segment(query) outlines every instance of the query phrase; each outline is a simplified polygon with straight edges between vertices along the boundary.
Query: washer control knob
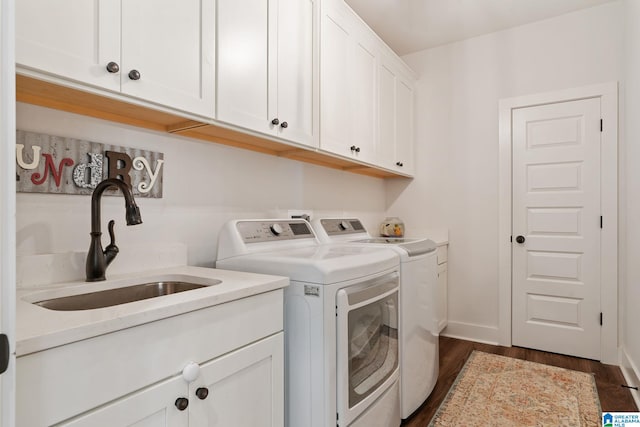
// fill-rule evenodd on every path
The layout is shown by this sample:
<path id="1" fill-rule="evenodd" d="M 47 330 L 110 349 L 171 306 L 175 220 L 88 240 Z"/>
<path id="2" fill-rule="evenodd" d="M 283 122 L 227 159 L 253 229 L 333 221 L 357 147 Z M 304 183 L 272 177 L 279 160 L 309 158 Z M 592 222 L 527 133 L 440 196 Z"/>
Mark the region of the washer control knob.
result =
<path id="1" fill-rule="evenodd" d="M 275 235 L 277 236 L 281 234 L 284 230 L 283 228 L 280 224 L 276 223 L 275 223 L 270 226 L 270 228 L 271 232 Z"/>
<path id="2" fill-rule="evenodd" d="M 343 230 L 343 231 L 348 229 L 349 228 L 349 224 L 345 221 L 340 221 L 339 226 L 340 229 Z"/>

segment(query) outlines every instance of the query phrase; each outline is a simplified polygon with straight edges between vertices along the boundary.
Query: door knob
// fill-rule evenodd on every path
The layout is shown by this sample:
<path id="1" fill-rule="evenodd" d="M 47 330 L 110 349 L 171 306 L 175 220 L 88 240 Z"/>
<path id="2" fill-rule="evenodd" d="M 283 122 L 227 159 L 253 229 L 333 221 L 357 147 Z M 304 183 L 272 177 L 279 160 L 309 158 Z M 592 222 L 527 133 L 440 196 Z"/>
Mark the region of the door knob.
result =
<path id="1" fill-rule="evenodd" d="M 115 62 L 112 61 L 107 64 L 106 68 L 109 73 L 115 73 L 119 72 L 119 65 Z"/>
<path id="2" fill-rule="evenodd" d="M 205 387 L 199 387 L 196 391 L 195 393 L 197 397 L 201 400 L 202 400 L 206 399 L 209 393 L 209 390 Z"/>
<path id="3" fill-rule="evenodd" d="M 176 399 L 175 404 L 178 410 L 183 411 L 188 408 L 189 403 L 188 399 L 183 397 L 179 397 L 181 398 Z"/>
<path id="4" fill-rule="evenodd" d="M 521 244 L 525 242 L 525 237 L 521 235 L 520 235 L 516 237 L 516 242 L 520 244 Z"/>

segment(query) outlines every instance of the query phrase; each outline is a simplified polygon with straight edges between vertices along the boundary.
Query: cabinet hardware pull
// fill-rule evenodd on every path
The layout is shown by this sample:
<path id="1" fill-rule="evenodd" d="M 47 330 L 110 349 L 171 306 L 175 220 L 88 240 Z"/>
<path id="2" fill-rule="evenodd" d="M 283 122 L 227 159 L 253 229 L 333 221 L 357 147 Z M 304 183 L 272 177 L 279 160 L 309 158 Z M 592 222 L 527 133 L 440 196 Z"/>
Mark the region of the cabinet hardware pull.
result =
<path id="1" fill-rule="evenodd" d="M 119 65 L 115 62 L 112 61 L 107 64 L 106 68 L 109 73 L 118 73 L 120 69 L 119 70 Z"/>
<path id="2" fill-rule="evenodd" d="M 273 125 L 277 125 L 281 123 L 280 122 L 278 118 L 274 118 L 271 122 Z"/>
<path id="3" fill-rule="evenodd" d="M 287 128 L 288 127 L 288 123 L 285 121 L 283 122 L 282 122 L 280 126 L 283 128 Z"/>
<path id="4" fill-rule="evenodd" d="M 128 77 L 132 80 L 139 80 L 141 77 L 141 75 L 139 71 L 134 69 L 129 72 Z"/>
<path id="5" fill-rule="evenodd" d="M 525 237 L 521 235 L 520 235 L 516 237 L 516 242 L 520 244 L 521 244 L 525 242 Z"/>
<path id="6" fill-rule="evenodd" d="M 401 162 L 396 162 L 396 165 L 400 167 L 403 167 L 403 163 Z"/>
<path id="7" fill-rule="evenodd" d="M 183 411 L 188 408 L 189 403 L 188 399 L 183 397 L 179 397 L 181 398 L 176 399 L 175 404 L 178 410 Z"/>
<path id="8" fill-rule="evenodd" d="M 196 391 L 195 393 L 197 397 L 201 400 L 203 400 L 207 398 L 209 393 L 209 390 L 205 387 L 199 387 Z"/>

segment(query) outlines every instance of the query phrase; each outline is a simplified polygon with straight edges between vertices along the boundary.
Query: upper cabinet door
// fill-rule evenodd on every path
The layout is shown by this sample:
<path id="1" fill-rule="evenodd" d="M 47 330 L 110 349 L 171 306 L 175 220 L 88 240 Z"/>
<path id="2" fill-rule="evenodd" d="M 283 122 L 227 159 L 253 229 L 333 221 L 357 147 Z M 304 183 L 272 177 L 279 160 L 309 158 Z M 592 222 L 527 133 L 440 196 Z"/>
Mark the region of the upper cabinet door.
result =
<path id="1" fill-rule="evenodd" d="M 413 117 L 414 111 L 413 107 L 414 97 L 413 80 L 407 76 L 406 66 L 400 60 L 382 52 L 380 56 L 378 94 L 379 105 L 378 122 L 379 135 L 378 144 L 378 164 L 387 168 L 410 175 L 414 173 L 414 148 Z"/>
<path id="2" fill-rule="evenodd" d="M 366 35 L 362 35 L 352 46 L 351 62 L 349 66 L 350 75 L 349 79 L 352 92 L 351 96 L 353 101 L 351 112 L 352 139 L 353 143 L 357 147 L 356 154 L 359 159 L 372 163 L 376 162 L 377 114 L 377 54 L 373 44 Z"/>
<path id="3" fill-rule="evenodd" d="M 352 30 L 346 17 L 338 9 L 331 7 L 330 1 L 322 3 L 321 40 L 321 93 L 320 97 L 321 113 L 321 137 L 320 148 L 344 155 L 350 155 L 351 126 L 350 120 L 351 100 L 349 86 L 349 71 L 350 37 L 352 37 Z"/>
<path id="4" fill-rule="evenodd" d="M 217 47 L 217 119 L 236 125 L 302 144 L 317 146 L 317 115 L 316 74 L 314 70 L 317 52 L 314 46 L 317 28 L 314 22 L 316 4 L 311 0 L 218 0 Z"/>
<path id="5" fill-rule="evenodd" d="M 17 38 L 16 55 L 18 65 L 71 80 L 126 94 L 173 108 L 213 118 L 215 103 L 215 0 L 142 0 L 132 1 L 110 0 L 61 0 L 57 1 L 37 0 L 20 0 L 17 4 Z"/>
<path id="6" fill-rule="evenodd" d="M 123 93 L 147 100 L 213 118 L 215 103 L 215 0 L 142 0 L 130 1 L 124 0 L 122 4 L 122 46 L 121 89 Z"/>
<path id="7" fill-rule="evenodd" d="M 382 59 L 379 70 L 379 115 L 378 123 L 379 129 L 378 158 L 381 165 L 387 167 L 391 167 L 397 162 L 395 150 L 396 138 L 396 94 L 396 72 Z"/>
<path id="8" fill-rule="evenodd" d="M 395 156 L 395 165 L 398 171 L 413 175 L 415 171 L 415 156 L 414 149 L 415 145 L 414 136 L 414 93 L 413 82 L 399 77 L 396 81 L 396 133 Z"/>
<path id="9" fill-rule="evenodd" d="M 316 43 L 318 32 L 317 24 L 315 20 L 318 1 L 310 0 L 279 0 L 277 26 L 278 30 L 277 81 L 277 113 L 280 123 L 278 134 L 283 138 L 310 146 L 318 146 L 318 98 L 317 85 L 318 71 L 316 67 L 318 54 Z M 286 122 L 286 127 L 281 126 Z"/>
<path id="10" fill-rule="evenodd" d="M 277 104 L 274 91 L 277 86 L 276 75 L 277 64 L 274 60 L 277 48 L 275 34 L 270 34 L 271 23 L 275 20 L 275 1 L 263 0 L 218 0 L 217 33 L 217 119 L 233 124 L 262 132 L 271 132 L 277 127 L 271 123 L 276 117 Z"/>
<path id="11" fill-rule="evenodd" d="M 120 74 L 108 72 L 106 67 L 111 61 L 120 67 L 120 0 L 64 0 L 54 1 L 32 0 L 18 0 L 16 4 L 16 63 L 21 66 L 43 71 L 106 89 L 119 91 L 120 85 Z"/>
<path id="12" fill-rule="evenodd" d="M 323 6 L 321 29 L 321 138 L 320 147 L 325 150 L 372 163 L 376 160 L 375 147 L 376 143 L 377 85 L 377 61 L 375 47 L 368 32 L 371 32 L 348 7 L 341 2 L 327 1 Z"/>

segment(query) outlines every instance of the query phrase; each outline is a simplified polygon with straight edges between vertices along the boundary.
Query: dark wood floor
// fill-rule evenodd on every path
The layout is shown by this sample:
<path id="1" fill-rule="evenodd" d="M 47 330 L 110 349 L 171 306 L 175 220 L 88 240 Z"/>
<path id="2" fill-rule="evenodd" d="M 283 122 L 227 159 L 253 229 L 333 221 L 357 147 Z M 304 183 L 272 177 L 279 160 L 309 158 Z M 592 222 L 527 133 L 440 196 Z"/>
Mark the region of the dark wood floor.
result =
<path id="1" fill-rule="evenodd" d="M 623 375 L 617 366 L 603 364 L 595 361 L 516 347 L 502 347 L 444 337 L 440 337 L 440 372 L 436 386 L 427 401 L 408 419 L 401 425 L 405 427 L 423 427 L 427 425 L 437 410 L 467 359 L 473 350 L 477 350 L 531 361 L 594 374 L 602 409 L 608 411 L 634 412 L 638 410 L 629 390 L 620 386 L 625 383 Z"/>

